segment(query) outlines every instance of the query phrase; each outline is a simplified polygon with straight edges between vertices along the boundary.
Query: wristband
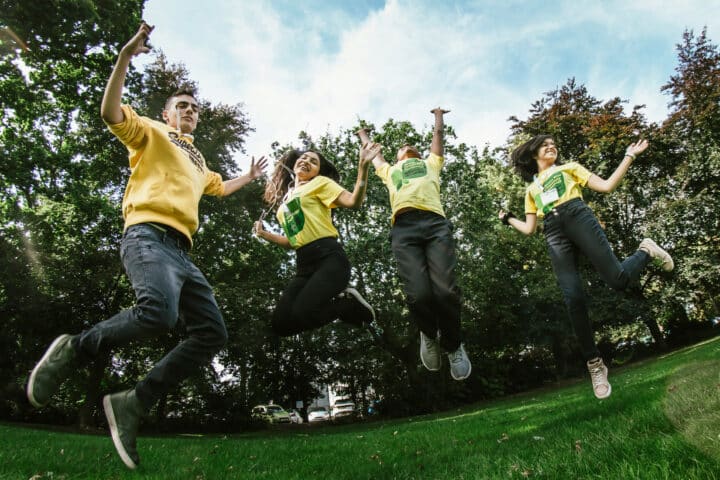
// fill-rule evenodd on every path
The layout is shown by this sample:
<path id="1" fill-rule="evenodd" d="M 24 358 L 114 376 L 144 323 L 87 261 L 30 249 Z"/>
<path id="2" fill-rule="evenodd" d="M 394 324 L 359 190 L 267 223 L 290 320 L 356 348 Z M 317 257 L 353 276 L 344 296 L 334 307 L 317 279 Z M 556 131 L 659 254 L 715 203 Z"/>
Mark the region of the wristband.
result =
<path id="1" fill-rule="evenodd" d="M 627 153 L 626 152 L 625 157 L 630 157 L 633 162 L 636 158 L 636 155 Z"/>
<path id="2" fill-rule="evenodd" d="M 516 216 L 511 212 L 507 212 L 505 213 L 504 213 L 501 220 L 503 224 L 508 225 L 509 225 L 509 219 L 512 218 L 516 218 Z"/>

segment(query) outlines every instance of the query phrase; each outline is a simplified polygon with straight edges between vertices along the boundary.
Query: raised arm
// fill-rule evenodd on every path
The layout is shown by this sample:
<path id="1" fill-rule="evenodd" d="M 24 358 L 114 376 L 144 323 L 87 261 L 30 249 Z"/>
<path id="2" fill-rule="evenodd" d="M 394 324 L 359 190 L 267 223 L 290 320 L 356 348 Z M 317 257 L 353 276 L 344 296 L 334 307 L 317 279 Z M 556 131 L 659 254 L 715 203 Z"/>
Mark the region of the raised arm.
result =
<path id="1" fill-rule="evenodd" d="M 608 179 L 604 179 L 594 174 L 589 179 L 587 185 L 592 190 L 604 193 L 612 192 L 619 184 L 637 155 L 643 152 L 649 145 L 647 140 L 640 140 L 627 147 L 625 155 L 620 164 Z"/>
<path id="2" fill-rule="evenodd" d="M 360 128 L 356 133 L 361 140 L 361 145 L 371 144 L 372 142 L 370 138 L 366 129 Z M 373 168 L 377 169 L 381 167 L 387 163 L 383 156 L 380 150 L 372 160 Z"/>
<path id="3" fill-rule="evenodd" d="M 536 231 L 537 225 L 537 214 L 526 214 L 524 222 L 517 218 L 513 213 L 500 210 L 499 213 L 499 217 L 503 223 L 511 226 L 520 232 L 526 235 L 531 235 Z"/>
<path id="4" fill-rule="evenodd" d="M 224 182 L 224 189 L 223 196 L 229 195 L 235 192 L 249 183 L 263 175 L 267 165 L 267 161 L 264 156 L 263 156 L 258 159 L 257 164 L 253 156 L 252 156 L 250 169 L 248 173 Z"/>
<path id="5" fill-rule="evenodd" d="M 368 171 L 371 163 L 381 150 L 382 145 L 374 143 L 364 143 L 360 149 L 358 169 L 358 174 L 354 189 L 352 193 L 345 190 L 338 196 L 334 203 L 339 207 L 352 208 L 358 208 L 362 203 L 364 199 L 367 187 Z"/>
<path id="6" fill-rule="evenodd" d="M 444 152 L 443 141 L 444 120 L 443 116 L 445 113 L 449 113 L 449 110 L 444 110 L 438 106 L 430 112 L 434 114 L 435 120 L 433 131 L 433 136 L 431 146 L 431 153 L 436 155 L 442 157 Z"/>
<path id="7" fill-rule="evenodd" d="M 101 116 L 104 121 L 109 124 L 114 124 L 121 123 L 124 119 L 124 115 L 121 108 L 121 103 L 122 93 L 129 65 L 133 57 L 142 53 L 146 53 L 150 51 L 150 47 L 146 46 L 145 43 L 154 27 L 142 22 L 137 32 L 121 50 L 115 65 L 107 83 L 101 105 Z"/>

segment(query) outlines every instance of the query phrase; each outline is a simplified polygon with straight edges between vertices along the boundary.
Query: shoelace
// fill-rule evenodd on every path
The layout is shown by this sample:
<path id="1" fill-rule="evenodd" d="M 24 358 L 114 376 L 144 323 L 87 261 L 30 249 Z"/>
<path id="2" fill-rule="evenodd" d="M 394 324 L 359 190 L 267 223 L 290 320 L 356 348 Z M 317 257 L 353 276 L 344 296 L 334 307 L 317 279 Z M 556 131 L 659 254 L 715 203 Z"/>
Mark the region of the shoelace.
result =
<path id="1" fill-rule="evenodd" d="M 589 369 L 591 376 L 594 385 L 602 383 L 606 383 L 603 377 L 604 375 L 604 371 L 601 365 L 595 365 Z"/>
<path id="2" fill-rule="evenodd" d="M 424 340 L 425 348 L 430 354 L 434 355 L 438 353 L 438 343 L 432 339 L 428 337 L 424 337 Z"/>
<path id="3" fill-rule="evenodd" d="M 463 362 L 463 356 L 461 348 L 459 348 L 454 352 L 450 353 L 450 362 L 454 364 Z"/>

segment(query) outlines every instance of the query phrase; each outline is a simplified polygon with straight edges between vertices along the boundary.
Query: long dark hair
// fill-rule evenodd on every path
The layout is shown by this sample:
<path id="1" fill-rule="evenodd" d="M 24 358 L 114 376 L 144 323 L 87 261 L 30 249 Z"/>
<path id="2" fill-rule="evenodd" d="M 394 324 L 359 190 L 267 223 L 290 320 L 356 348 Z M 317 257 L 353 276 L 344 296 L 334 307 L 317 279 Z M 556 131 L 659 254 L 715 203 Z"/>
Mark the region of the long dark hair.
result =
<path id="1" fill-rule="evenodd" d="M 267 203 L 271 204 L 279 202 L 286 194 L 291 184 L 294 180 L 294 176 L 293 169 L 297 159 L 305 153 L 310 152 L 315 153 L 320 158 L 320 167 L 318 175 L 323 175 L 337 182 L 340 180 L 340 175 L 335 166 L 330 162 L 319 152 L 311 150 L 300 150 L 292 149 L 287 152 L 279 159 L 271 176 L 266 185 L 265 193 L 263 198 Z"/>
<path id="2" fill-rule="evenodd" d="M 511 163 L 516 172 L 527 182 L 532 182 L 534 177 L 538 172 L 538 168 L 535 156 L 538 150 L 545 140 L 554 138 L 550 135 L 542 134 L 533 137 L 515 149 L 511 154 Z M 556 159 L 556 164 L 560 164 L 560 156 L 558 150 L 558 155 Z"/>

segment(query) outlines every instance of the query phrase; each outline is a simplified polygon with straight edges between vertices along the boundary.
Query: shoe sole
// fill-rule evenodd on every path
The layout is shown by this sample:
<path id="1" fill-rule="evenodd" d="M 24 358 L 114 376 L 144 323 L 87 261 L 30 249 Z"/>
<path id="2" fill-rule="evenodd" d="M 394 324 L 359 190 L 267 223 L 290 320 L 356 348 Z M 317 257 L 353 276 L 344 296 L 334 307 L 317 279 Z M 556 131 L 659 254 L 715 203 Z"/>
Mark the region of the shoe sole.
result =
<path id="1" fill-rule="evenodd" d="M 40 368 L 46 361 L 49 357 L 54 349 L 61 341 L 67 337 L 71 336 L 67 334 L 64 334 L 57 337 L 48 348 L 43 356 L 32 371 L 28 381 L 26 392 L 29 401 L 35 408 L 41 408 L 48 404 L 50 399 L 44 403 L 38 402 L 34 395 L 34 386 L 37 373 Z"/>
<path id="2" fill-rule="evenodd" d="M 428 371 L 435 372 L 440 370 L 442 365 L 442 362 L 440 362 L 440 366 L 439 367 L 434 369 L 429 367 L 425 362 L 421 355 L 420 354 L 421 362 L 423 365 Z"/>
<path id="3" fill-rule="evenodd" d="M 608 391 L 604 396 L 600 396 L 595 393 L 594 388 L 593 390 L 597 399 L 604 399 L 609 398 L 612 392 L 612 387 L 609 383 L 608 385 Z"/>
<path id="4" fill-rule="evenodd" d="M 451 376 L 454 380 L 459 381 L 461 381 L 467 379 L 470 375 L 472 371 L 472 365 L 470 362 L 470 367 L 466 375 L 461 377 L 455 377 L 455 374 L 454 376 L 451 369 Z"/>
<path id="5" fill-rule="evenodd" d="M 375 322 L 376 318 L 375 312 L 371 305 L 365 300 L 357 290 L 351 287 L 345 288 L 345 292 L 351 295 L 364 307 L 371 312 L 372 319 L 371 323 Z"/>
<path id="6" fill-rule="evenodd" d="M 110 397 L 110 394 L 103 397 L 103 406 L 105 414 L 110 430 L 112 439 L 115 447 L 123 462 L 129 469 L 136 469 L 137 465 L 130 457 L 127 453 L 121 441 Z"/>

